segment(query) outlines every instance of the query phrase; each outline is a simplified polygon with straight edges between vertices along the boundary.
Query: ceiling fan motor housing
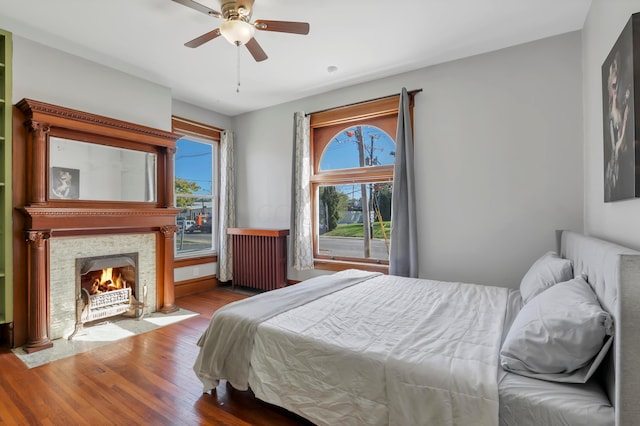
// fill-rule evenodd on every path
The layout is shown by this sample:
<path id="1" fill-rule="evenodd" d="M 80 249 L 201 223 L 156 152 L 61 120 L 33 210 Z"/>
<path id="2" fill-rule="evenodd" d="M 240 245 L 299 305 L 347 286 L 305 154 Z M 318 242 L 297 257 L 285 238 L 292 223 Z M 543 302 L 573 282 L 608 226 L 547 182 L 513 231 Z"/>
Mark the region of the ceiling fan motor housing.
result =
<path id="1" fill-rule="evenodd" d="M 235 0 L 222 0 L 221 5 L 222 15 L 225 20 L 241 20 L 245 22 L 249 22 L 252 12 L 251 8 L 249 8 L 244 5 L 238 5 Z"/>

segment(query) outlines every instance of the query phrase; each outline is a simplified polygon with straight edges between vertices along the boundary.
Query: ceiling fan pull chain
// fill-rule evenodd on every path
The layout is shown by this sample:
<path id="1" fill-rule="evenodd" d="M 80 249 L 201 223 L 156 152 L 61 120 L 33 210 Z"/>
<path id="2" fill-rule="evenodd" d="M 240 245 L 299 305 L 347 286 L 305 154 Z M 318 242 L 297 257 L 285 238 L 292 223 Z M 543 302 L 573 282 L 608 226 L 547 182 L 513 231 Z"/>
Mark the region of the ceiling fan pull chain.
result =
<path id="1" fill-rule="evenodd" d="M 236 92 L 239 93 L 240 85 L 240 46 L 238 43 L 237 48 L 237 87 Z"/>

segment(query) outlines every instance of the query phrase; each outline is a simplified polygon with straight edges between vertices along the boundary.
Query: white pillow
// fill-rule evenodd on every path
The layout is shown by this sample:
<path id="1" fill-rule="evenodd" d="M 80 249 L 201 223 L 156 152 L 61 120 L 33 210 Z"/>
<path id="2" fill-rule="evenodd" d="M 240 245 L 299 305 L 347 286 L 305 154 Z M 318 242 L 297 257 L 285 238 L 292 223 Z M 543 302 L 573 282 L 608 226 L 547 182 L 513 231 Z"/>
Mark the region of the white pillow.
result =
<path id="1" fill-rule="evenodd" d="M 613 335 L 613 322 L 610 314 L 603 310 L 590 286 L 581 276 L 570 281 L 558 283 L 529 301 L 517 315 L 506 337 L 500 352 L 500 362 L 504 369 L 521 375 L 555 381 L 585 383 L 595 371 L 611 344 L 611 338 L 605 343 L 606 335 Z"/>
<path id="2" fill-rule="evenodd" d="M 520 290 L 523 301 L 526 304 L 534 297 L 557 283 L 567 281 L 573 279 L 573 268 L 570 260 L 559 257 L 557 253 L 549 251 L 541 257 L 532 265 L 523 278 L 520 285 Z"/>

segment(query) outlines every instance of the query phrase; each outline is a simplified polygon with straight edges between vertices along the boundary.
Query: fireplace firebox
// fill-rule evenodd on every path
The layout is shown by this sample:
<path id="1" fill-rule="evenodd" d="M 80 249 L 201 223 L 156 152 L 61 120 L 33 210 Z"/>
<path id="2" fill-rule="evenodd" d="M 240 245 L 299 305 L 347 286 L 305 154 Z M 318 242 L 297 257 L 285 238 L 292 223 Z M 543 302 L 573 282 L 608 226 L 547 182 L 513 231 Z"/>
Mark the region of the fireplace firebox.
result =
<path id="1" fill-rule="evenodd" d="M 120 315 L 141 319 L 145 314 L 147 290 L 146 285 L 139 287 L 137 278 L 138 258 L 138 253 L 128 253 L 124 254 L 111 255 L 76 259 L 76 323 L 74 331 L 68 338 L 70 340 L 83 328 L 85 324 Z"/>

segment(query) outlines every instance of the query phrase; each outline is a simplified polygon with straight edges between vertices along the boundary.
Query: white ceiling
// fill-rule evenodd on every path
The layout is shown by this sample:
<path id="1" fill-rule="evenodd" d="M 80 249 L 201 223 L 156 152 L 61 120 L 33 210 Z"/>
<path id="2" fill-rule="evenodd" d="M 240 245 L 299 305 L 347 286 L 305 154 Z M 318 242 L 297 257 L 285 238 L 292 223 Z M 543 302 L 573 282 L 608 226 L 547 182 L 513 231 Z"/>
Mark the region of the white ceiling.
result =
<path id="1" fill-rule="evenodd" d="M 0 0 L 0 27 L 43 44 L 69 52 L 171 88 L 174 98 L 231 116 L 366 81 L 567 32 L 582 28 L 592 0 L 255 0 L 252 19 L 303 21 L 311 23 L 308 36 L 257 31 L 255 37 L 270 58 L 257 64 L 244 47 L 236 48 L 221 37 L 194 49 L 184 47 L 184 43 L 219 26 L 221 20 L 203 14 L 170 0 Z M 220 10 L 219 0 L 200 0 L 209 8 Z M 241 92 L 236 92 L 239 53 Z M 332 73 L 327 71 L 330 65 L 339 69 Z"/>

